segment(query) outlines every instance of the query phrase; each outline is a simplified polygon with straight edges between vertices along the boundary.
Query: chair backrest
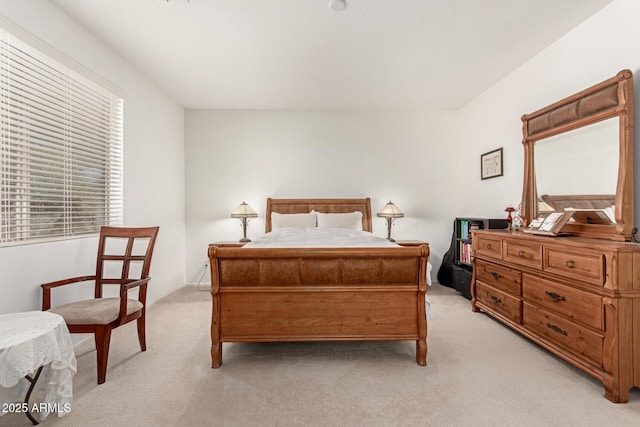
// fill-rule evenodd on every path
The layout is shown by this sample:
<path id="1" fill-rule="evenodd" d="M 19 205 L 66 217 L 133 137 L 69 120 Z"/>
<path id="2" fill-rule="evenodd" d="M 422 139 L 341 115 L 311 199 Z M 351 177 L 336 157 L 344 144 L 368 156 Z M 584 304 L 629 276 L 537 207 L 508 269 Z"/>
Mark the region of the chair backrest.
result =
<path id="1" fill-rule="evenodd" d="M 100 231 L 96 270 L 95 297 L 98 298 L 102 297 L 102 284 L 122 284 L 148 277 L 149 273 L 154 246 L 159 227 L 141 227 L 137 228 L 127 227 L 117 227 L 103 226 Z"/>

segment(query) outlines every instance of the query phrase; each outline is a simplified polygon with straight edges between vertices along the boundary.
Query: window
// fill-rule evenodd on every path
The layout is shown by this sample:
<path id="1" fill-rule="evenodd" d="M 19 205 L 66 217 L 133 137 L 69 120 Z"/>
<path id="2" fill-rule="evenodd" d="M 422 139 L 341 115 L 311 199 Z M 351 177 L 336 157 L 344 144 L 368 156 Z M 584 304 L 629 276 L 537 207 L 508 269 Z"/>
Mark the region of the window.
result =
<path id="1" fill-rule="evenodd" d="M 59 61 L 61 54 L 51 49 L 38 49 L 0 27 L 0 117 L 1 121 L 0 148 L 0 246 L 73 237 L 97 233 L 102 225 L 122 225 L 122 97 L 95 81 L 89 72 L 79 72 L 70 59 Z"/>

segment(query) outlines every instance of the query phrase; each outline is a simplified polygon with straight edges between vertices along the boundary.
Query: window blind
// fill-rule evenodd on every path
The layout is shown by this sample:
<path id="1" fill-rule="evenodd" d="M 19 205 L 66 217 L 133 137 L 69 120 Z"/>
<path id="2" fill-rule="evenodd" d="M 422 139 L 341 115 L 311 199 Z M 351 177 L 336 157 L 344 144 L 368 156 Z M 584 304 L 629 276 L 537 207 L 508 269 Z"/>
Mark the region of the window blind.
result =
<path id="1" fill-rule="evenodd" d="M 0 28 L 0 117 L 2 125 L 0 140 L 0 245 L 6 245 L 73 237 L 97 233 L 102 225 L 121 225 L 123 213 L 122 176 L 122 128 L 123 98 Z"/>

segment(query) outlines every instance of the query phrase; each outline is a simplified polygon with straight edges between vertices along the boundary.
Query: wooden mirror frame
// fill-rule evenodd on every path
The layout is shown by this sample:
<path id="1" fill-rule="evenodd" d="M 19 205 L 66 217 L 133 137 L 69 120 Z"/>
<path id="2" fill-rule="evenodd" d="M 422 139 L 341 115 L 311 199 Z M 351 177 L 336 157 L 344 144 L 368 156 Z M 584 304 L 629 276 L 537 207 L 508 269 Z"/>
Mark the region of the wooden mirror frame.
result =
<path id="1" fill-rule="evenodd" d="M 634 216 L 633 167 L 633 76 L 631 70 L 622 70 L 613 77 L 532 113 L 523 115 L 524 175 L 521 212 L 526 227 L 537 213 L 537 194 L 534 155 L 534 146 L 537 141 L 614 117 L 619 117 L 619 159 L 617 185 L 615 197 L 615 213 L 616 225 L 567 223 L 562 230 L 574 235 L 611 240 L 628 241 L 635 237 Z"/>

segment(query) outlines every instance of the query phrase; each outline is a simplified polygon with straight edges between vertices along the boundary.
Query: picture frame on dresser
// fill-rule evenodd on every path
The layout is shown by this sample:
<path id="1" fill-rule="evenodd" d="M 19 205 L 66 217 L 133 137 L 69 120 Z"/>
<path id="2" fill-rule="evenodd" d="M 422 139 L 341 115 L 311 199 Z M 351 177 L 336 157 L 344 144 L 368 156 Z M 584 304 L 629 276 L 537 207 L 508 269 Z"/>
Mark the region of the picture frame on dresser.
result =
<path id="1" fill-rule="evenodd" d="M 548 212 L 540 212 L 537 217 L 530 222 L 529 226 L 523 229 L 523 232 L 527 233 L 551 236 L 556 236 L 560 234 L 565 224 L 570 220 L 573 215 L 574 211 L 550 211 Z"/>

